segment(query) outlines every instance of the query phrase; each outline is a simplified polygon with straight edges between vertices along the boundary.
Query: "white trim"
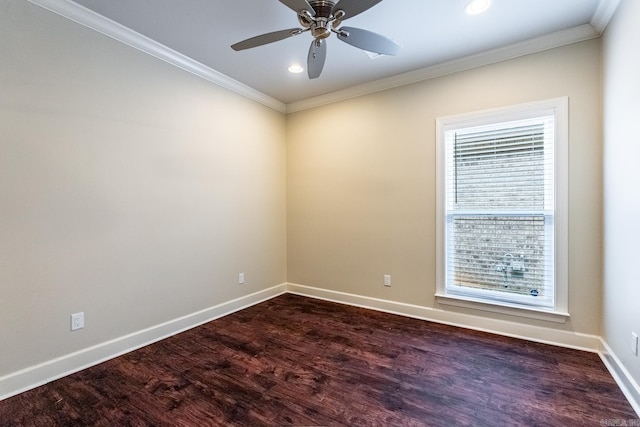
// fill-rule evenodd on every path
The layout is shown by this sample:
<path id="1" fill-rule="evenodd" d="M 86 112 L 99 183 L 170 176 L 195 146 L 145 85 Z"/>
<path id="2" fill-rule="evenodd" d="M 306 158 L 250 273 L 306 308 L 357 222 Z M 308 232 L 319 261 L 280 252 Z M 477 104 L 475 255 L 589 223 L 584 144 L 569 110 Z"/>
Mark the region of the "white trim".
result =
<path id="1" fill-rule="evenodd" d="M 569 277 L 568 273 L 569 259 L 569 245 L 568 241 L 569 231 L 569 204 L 568 200 L 569 190 L 569 109 L 569 97 L 562 97 L 548 101 L 554 104 L 555 126 L 554 158 L 555 178 L 554 225 L 555 237 L 555 295 L 556 311 L 561 312 L 569 312 Z"/>
<path id="2" fill-rule="evenodd" d="M 446 285 L 446 234 L 445 227 L 446 214 L 446 146 L 445 133 L 453 128 L 463 128 L 481 126 L 492 123 L 507 122 L 532 118 L 538 116 L 553 115 L 555 119 L 554 166 L 554 221 L 555 287 L 554 308 L 542 310 L 548 315 L 556 314 L 555 319 L 549 318 L 542 319 L 558 322 L 562 317 L 568 316 L 568 170 L 569 117 L 568 112 L 569 100 L 566 96 L 551 99 L 436 118 L 436 290 L 436 294 L 439 298 L 438 302 L 459 305 L 466 300 L 464 307 L 469 308 L 476 304 L 478 309 L 486 311 L 492 303 L 489 299 L 481 300 L 468 296 L 447 294 Z M 499 302 L 492 311 L 513 315 L 518 309 L 514 303 L 508 307 Z M 520 316 L 540 319 L 540 314 L 535 314 L 523 304 Z"/>
<path id="3" fill-rule="evenodd" d="M 282 113 L 292 113 L 325 105 L 356 97 L 483 66 L 570 44 L 598 37 L 600 33 L 591 25 L 606 26 L 620 0 L 602 0 L 592 21 L 592 25 L 586 24 L 552 33 L 500 48 L 435 65 L 331 93 L 287 104 L 258 91 L 184 55 L 70 0 L 27 0 L 30 2 L 157 58 L 213 83 Z"/>
<path id="4" fill-rule="evenodd" d="M 589 23 L 500 48 L 424 68 L 368 83 L 351 87 L 347 89 L 287 104 L 286 109 L 287 113 L 297 112 L 353 98 L 381 91 L 443 76 L 484 66 L 571 44 L 599 37 L 599 35 Z"/>
<path id="5" fill-rule="evenodd" d="M 602 348 L 599 353 L 602 360 L 608 370 L 627 399 L 638 416 L 640 418 L 640 386 L 633 378 L 629 372 L 618 358 L 604 339 L 601 339 L 601 344 Z"/>
<path id="6" fill-rule="evenodd" d="M 288 283 L 287 288 L 288 293 L 340 303 L 433 322 L 506 336 L 568 348 L 592 352 L 598 352 L 600 348 L 600 337 L 571 331 L 530 325 L 466 314 L 428 307 L 363 296 L 296 284 Z"/>
<path id="7" fill-rule="evenodd" d="M 598 336 L 563 330 L 514 323 L 502 320 L 491 319 L 427 307 L 324 289 L 291 283 L 286 283 L 287 293 L 359 307 L 468 329 L 475 330 L 567 348 L 597 353 L 636 413 L 640 416 L 640 387 L 603 339 Z"/>
<path id="8" fill-rule="evenodd" d="M 289 283 L 285 283 L 280 285 L 229 301 L 189 315 L 85 349 L 0 377 L 0 401 L 119 356 L 232 313 L 287 293 L 380 311 L 423 320 L 568 348 L 598 353 L 636 412 L 640 415 L 640 388 L 609 347 L 600 337 L 576 332 L 526 325 L 500 320 L 486 318 L 421 306 Z"/>
<path id="9" fill-rule="evenodd" d="M 567 96 L 560 97 L 495 108 L 452 115 L 438 118 L 437 120 L 441 121 L 443 126 L 462 123 L 462 126 L 469 127 L 479 126 L 485 124 L 487 120 L 499 115 L 503 115 L 506 117 L 505 121 L 525 120 L 534 117 L 538 114 L 553 114 L 560 115 L 556 112 L 559 108 L 561 113 L 568 108 L 569 101 Z M 561 118 L 568 121 L 568 113 Z M 568 132 L 568 122 L 567 124 L 566 132 Z"/>
<path id="10" fill-rule="evenodd" d="M 222 87 L 282 113 L 286 112 L 285 104 L 267 95 L 233 79 L 199 62 L 128 28 L 70 0 L 28 0 L 30 2 L 123 43 Z"/>
<path id="11" fill-rule="evenodd" d="M 614 15 L 620 3 L 620 0 L 600 0 L 598 7 L 592 18 L 590 22 L 591 26 L 601 35 L 605 31 L 608 24 Z"/>
<path id="12" fill-rule="evenodd" d="M 281 284 L 276 286 L 220 304 L 161 324 L 57 358 L 4 376 L 0 378 L 0 400 L 2 400 L 106 361 L 219 318 L 278 296 L 286 292 L 286 284 Z"/>
<path id="13" fill-rule="evenodd" d="M 526 318 L 548 321 L 556 323 L 565 323 L 570 316 L 568 312 L 549 311 L 542 309 L 493 301 L 490 303 L 483 299 L 477 299 L 466 296 L 460 297 L 453 295 L 436 294 L 436 299 L 439 304 L 456 306 L 465 308 L 497 313 Z"/>

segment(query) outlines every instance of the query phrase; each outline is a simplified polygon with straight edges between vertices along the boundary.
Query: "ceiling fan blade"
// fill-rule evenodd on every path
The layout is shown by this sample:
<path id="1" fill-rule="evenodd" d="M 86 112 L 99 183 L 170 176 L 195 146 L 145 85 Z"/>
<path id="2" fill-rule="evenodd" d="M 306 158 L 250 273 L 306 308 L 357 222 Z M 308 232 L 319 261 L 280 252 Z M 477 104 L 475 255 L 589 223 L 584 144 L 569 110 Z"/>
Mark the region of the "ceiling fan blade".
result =
<path id="1" fill-rule="evenodd" d="M 305 30 L 298 28 L 293 28 L 291 29 L 281 30 L 253 37 L 237 43 L 230 47 L 236 51 L 237 51 L 251 48 L 264 45 L 291 37 L 299 34 Z"/>
<path id="2" fill-rule="evenodd" d="M 379 34 L 358 28 L 348 27 L 342 27 L 338 33 L 338 38 L 344 42 L 353 46 L 370 52 L 388 55 L 394 55 L 400 50 L 400 45 L 394 41 Z"/>
<path id="3" fill-rule="evenodd" d="M 341 0 L 333 6 L 332 13 L 335 17 L 335 15 L 338 10 L 342 10 L 345 16 L 340 19 L 343 20 L 350 18 L 359 14 L 365 11 L 374 6 L 383 0 Z"/>
<path id="4" fill-rule="evenodd" d="M 323 39 L 314 39 L 311 44 L 309 51 L 307 65 L 308 75 L 310 79 L 314 79 L 319 77 L 324 67 L 325 62 L 326 58 L 326 54 L 327 50 L 326 43 Z"/>
<path id="5" fill-rule="evenodd" d="M 315 11 L 310 5 L 307 0 L 280 0 L 281 3 L 293 10 L 300 15 L 302 10 L 307 10 L 311 16 L 315 16 Z"/>

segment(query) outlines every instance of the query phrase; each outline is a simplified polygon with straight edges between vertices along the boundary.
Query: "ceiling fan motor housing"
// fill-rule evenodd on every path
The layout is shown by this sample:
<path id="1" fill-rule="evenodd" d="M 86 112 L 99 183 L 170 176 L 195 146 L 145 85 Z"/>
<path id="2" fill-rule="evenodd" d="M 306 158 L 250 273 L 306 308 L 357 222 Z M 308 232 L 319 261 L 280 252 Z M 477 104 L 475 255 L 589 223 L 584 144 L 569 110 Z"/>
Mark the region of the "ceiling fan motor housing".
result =
<path id="1" fill-rule="evenodd" d="M 331 33 L 329 28 L 329 24 L 333 19 L 332 12 L 335 2 L 326 0 L 316 0 L 309 3 L 314 10 L 315 14 L 311 27 L 311 34 L 316 39 L 325 39 L 329 37 Z"/>
<path id="2" fill-rule="evenodd" d="M 332 10 L 335 4 L 335 1 L 325 0 L 314 0 L 309 2 L 309 3 L 314 10 L 316 18 L 322 18 L 328 21 L 330 20 Z"/>

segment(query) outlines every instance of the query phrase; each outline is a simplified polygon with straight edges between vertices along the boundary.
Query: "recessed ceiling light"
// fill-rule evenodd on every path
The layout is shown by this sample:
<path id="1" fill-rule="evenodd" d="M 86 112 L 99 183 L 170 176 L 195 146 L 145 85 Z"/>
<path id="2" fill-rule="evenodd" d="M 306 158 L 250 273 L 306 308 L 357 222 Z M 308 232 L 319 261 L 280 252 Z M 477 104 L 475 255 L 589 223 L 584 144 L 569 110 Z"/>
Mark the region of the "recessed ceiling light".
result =
<path id="1" fill-rule="evenodd" d="M 491 5 L 491 0 L 472 0 L 467 3 L 465 8 L 465 12 L 470 15 L 475 15 L 480 14 L 488 10 Z"/>
<path id="2" fill-rule="evenodd" d="M 296 74 L 301 73 L 305 70 L 304 69 L 302 66 L 295 64 L 293 65 L 292 65 L 288 68 L 289 72 L 294 73 Z"/>

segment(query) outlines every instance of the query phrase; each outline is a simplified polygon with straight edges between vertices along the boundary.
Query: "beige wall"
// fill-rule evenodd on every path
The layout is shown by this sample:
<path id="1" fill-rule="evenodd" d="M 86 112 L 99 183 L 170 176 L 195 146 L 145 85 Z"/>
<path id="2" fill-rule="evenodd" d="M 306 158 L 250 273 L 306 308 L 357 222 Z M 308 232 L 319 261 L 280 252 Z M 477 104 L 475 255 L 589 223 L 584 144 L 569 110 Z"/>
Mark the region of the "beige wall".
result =
<path id="1" fill-rule="evenodd" d="M 281 283 L 286 281 L 285 116 L 217 87 L 172 66 L 22 0 L 0 1 L 0 219 L 0 376 Z M 73 333 L 69 332 L 69 314 L 84 310 L 87 328 Z M 237 285 L 237 273 L 246 272 L 246 285 Z"/>
<path id="2" fill-rule="evenodd" d="M 435 124 L 436 117 L 563 96 L 570 97 L 570 320 L 565 325 L 451 308 L 442 309 L 594 335 L 601 333 L 602 183 L 600 40 L 584 42 L 291 115 L 287 117 L 21 0 L 0 2 L 0 180 L 0 376 L 174 319 L 285 281 L 427 307 L 435 307 Z M 633 326 L 631 307 L 618 316 L 605 307 L 607 334 L 620 349 Z M 612 266 L 631 251 L 612 221 L 607 222 Z M 628 304 L 617 276 L 608 277 L 607 302 Z M 86 312 L 86 329 L 70 333 L 69 314 L 80 311 Z M 631 53 L 610 49 L 610 65 L 623 63 Z M 630 214 L 622 197 L 612 198 L 613 214 Z M 613 89 L 612 104 L 624 97 L 624 89 Z M 392 274 L 393 287 L 384 288 L 382 274 Z M 247 284 L 237 286 L 237 272 L 246 272 Z M 615 185 L 621 182 L 612 166 L 608 176 Z M 622 149 L 613 151 L 610 156 L 624 157 Z M 619 39 L 618 29 L 608 37 Z M 614 134 L 617 144 L 627 144 Z"/>
<path id="3" fill-rule="evenodd" d="M 640 270 L 638 261 L 640 236 L 640 172 L 638 166 L 640 147 L 637 128 L 640 117 L 640 58 L 637 53 L 640 42 L 640 28 L 637 23 L 640 16 L 640 2 L 633 0 L 622 0 L 620 5 L 603 38 L 604 134 L 604 325 L 603 337 L 635 380 L 640 385 L 640 357 L 633 355 L 630 349 L 631 333 L 640 334 Z"/>
<path id="4" fill-rule="evenodd" d="M 288 282 L 429 307 L 438 307 L 435 301 L 435 121 L 437 117 L 564 96 L 570 99 L 569 196 L 569 307 L 572 317 L 565 325 L 460 309 L 454 310 L 489 317 L 589 334 L 600 335 L 601 316 L 602 196 L 600 102 L 600 40 L 592 40 L 523 57 L 290 115 L 287 119 L 287 182 Z M 392 274 L 392 288 L 383 287 L 383 274 Z"/>

